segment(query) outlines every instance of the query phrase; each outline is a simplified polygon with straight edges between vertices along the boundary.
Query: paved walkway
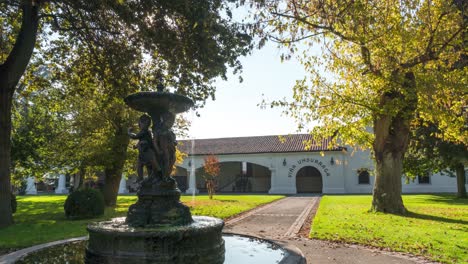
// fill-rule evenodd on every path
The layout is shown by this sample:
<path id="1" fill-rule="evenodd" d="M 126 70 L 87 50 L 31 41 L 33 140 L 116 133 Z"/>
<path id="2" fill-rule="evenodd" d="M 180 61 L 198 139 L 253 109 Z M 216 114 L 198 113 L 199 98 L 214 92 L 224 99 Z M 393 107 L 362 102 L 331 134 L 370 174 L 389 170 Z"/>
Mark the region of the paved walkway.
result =
<path id="1" fill-rule="evenodd" d="M 281 244 L 293 245 L 300 249 L 306 258 L 308 264 L 317 263 L 323 264 L 334 263 L 347 263 L 345 264 L 362 263 L 395 264 L 430 263 L 414 258 L 394 253 L 368 249 L 364 247 L 354 246 L 350 246 L 305 238 L 301 238 L 299 232 L 301 227 L 307 219 L 312 209 L 319 201 L 319 196 L 292 196 L 280 200 L 230 220 L 226 222 L 223 232 L 236 233 L 257 236 L 263 238 L 271 239 Z"/>

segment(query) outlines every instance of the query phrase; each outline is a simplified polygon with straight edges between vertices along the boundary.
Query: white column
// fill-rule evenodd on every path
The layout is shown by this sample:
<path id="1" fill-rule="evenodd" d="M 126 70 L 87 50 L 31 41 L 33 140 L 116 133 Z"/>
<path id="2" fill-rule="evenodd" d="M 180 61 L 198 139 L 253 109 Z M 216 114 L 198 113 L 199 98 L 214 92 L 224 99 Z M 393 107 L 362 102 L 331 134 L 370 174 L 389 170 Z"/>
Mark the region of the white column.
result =
<path id="1" fill-rule="evenodd" d="M 186 191 L 186 194 L 192 194 L 192 195 L 200 193 L 198 192 L 200 191 L 196 188 L 196 184 L 195 163 L 194 159 L 192 157 L 190 166 L 191 165 L 189 169 L 189 187 Z"/>
<path id="2" fill-rule="evenodd" d="M 126 180 L 124 175 L 122 175 L 121 180 L 119 186 L 119 188 L 118 193 L 121 194 L 127 194 L 128 192 L 126 184 Z"/>
<path id="3" fill-rule="evenodd" d="M 66 188 L 66 176 L 62 174 L 59 175 L 58 185 L 55 191 L 56 194 L 67 194 L 68 192 L 68 190 Z"/>
<path id="4" fill-rule="evenodd" d="M 28 177 L 27 180 L 27 186 L 25 192 L 25 193 L 29 195 L 33 195 L 37 194 L 37 190 L 35 184 L 35 179 L 32 177 Z"/>
<path id="5" fill-rule="evenodd" d="M 270 179 L 271 183 L 269 184 L 271 184 L 270 189 L 268 192 L 269 194 L 273 194 L 277 188 L 276 183 L 277 182 L 276 179 L 277 176 L 276 172 L 276 168 L 274 168 L 270 167 L 271 176 Z"/>

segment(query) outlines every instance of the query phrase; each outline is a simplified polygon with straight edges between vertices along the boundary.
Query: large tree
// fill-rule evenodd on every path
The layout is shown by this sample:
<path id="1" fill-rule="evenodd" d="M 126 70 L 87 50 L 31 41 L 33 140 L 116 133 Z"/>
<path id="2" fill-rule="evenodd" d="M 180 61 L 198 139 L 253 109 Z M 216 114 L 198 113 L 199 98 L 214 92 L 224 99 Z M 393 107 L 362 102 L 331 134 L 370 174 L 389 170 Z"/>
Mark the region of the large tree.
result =
<path id="1" fill-rule="evenodd" d="M 68 57 L 52 49 L 43 52 L 51 61 L 46 64 L 50 72 L 50 89 L 60 91 L 62 99 L 58 104 L 61 109 L 69 118 L 69 128 L 63 132 L 66 136 L 62 151 L 66 154 L 66 158 L 74 161 L 75 167 L 85 168 L 88 172 L 95 171 L 103 171 L 104 181 L 101 189 L 107 206 L 114 206 L 116 202 L 118 187 L 127 157 L 127 149 L 129 141 L 127 129 L 136 118 L 134 112 L 130 112 L 123 102 L 123 98 L 129 94 L 137 91 L 139 87 L 139 81 L 143 79 L 140 73 L 141 56 L 124 43 L 120 43 L 116 38 L 106 44 L 106 50 L 94 49 L 90 52 L 87 47 L 79 44 L 67 48 L 76 56 Z M 116 51 L 108 52 L 112 49 L 118 49 L 120 54 Z"/>
<path id="2" fill-rule="evenodd" d="M 236 71 L 241 69 L 238 56 L 247 54 L 250 49 L 250 38 L 242 33 L 239 26 L 230 22 L 230 13 L 227 6 L 231 0 L 177 0 L 95 1 L 18 0 L 0 0 L 1 53 L 0 76 L 0 216 L 0 227 L 9 226 L 13 221 L 10 205 L 11 125 L 11 116 L 12 98 L 33 54 L 34 47 L 56 48 L 58 54 L 70 57 L 74 55 L 69 47 L 86 46 L 85 52 L 97 53 L 96 59 L 103 53 L 111 53 L 117 56 L 127 49 L 120 49 L 114 45 L 106 45 L 113 40 L 133 48 L 128 52 L 134 52 L 139 56 L 143 54 L 150 57 L 162 72 L 170 78 L 170 83 L 177 83 L 177 91 L 191 96 L 196 101 L 201 102 L 214 94 L 213 79 L 220 76 L 225 79 L 227 67 L 232 66 Z M 48 60 L 37 54 L 36 59 L 41 60 Z M 226 15 L 219 14 L 224 10 Z"/>
<path id="3" fill-rule="evenodd" d="M 401 196 L 401 183 L 403 158 L 408 146 L 411 120 L 418 114 L 424 120 L 437 122 L 447 139 L 456 142 L 467 141 L 467 134 L 463 127 L 462 107 L 466 105 L 467 69 L 456 65 L 466 53 L 463 37 L 467 29 L 464 19 L 466 12 L 466 1 L 420 0 L 391 1 L 349 0 L 340 1 L 326 0 L 298 0 L 270 1 L 260 1 L 256 17 L 259 21 L 253 28 L 265 39 L 272 39 L 287 49 L 284 59 L 296 54 L 310 75 L 296 83 L 294 90 L 294 102 L 276 102 L 289 108 L 289 112 L 304 124 L 314 120 L 320 124 L 311 131 L 318 137 L 338 134 L 344 143 L 366 146 L 372 149 L 376 164 L 372 206 L 372 210 L 393 213 L 402 213 L 406 211 Z M 314 47 L 321 47 L 321 52 L 316 51 Z"/>

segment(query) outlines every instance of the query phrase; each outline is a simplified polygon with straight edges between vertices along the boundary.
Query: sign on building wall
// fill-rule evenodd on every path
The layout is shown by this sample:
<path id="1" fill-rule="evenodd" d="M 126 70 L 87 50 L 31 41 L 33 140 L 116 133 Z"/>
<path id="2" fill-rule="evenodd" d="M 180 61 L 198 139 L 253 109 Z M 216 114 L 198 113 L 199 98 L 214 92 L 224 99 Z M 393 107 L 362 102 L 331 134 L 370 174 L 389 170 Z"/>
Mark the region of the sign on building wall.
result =
<path id="1" fill-rule="evenodd" d="M 315 167 L 320 167 L 322 170 L 326 175 L 326 176 L 330 176 L 329 169 L 325 164 L 325 163 L 320 160 L 319 160 L 312 158 L 304 158 L 296 161 L 297 165 L 295 164 L 294 164 L 289 168 L 288 177 L 292 177 L 294 172 L 298 166 L 299 167 L 300 165 L 306 166 L 303 164 L 308 163 Z"/>

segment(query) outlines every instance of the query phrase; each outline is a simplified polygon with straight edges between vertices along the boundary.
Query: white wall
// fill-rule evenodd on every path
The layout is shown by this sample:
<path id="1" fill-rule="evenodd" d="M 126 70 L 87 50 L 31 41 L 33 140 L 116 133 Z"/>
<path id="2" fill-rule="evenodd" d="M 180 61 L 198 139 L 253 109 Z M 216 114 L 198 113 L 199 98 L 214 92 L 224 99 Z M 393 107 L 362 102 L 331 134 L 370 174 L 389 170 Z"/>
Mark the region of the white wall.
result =
<path id="1" fill-rule="evenodd" d="M 318 152 L 276 153 L 248 154 L 220 155 L 217 156 L 220 162 L 227 162 L 231 161 L 238 162 L 249 162 L 267 167 L 271 172 L 271 188 L 268 193 L 275 194 L 296 194 L 296 174 L 302 167 L 309 166 L 314 166 L 322 173 L 323 189 L 323 193 L 345 193 L 345 188 L 343 178 L 343 168 L 342 163 L 338 163 L 343 160 L 346 153 L 339 151 L 335 152 L 326 152 L 322 155 Z M 195 156 L 191 165 L 199 169 L 203 164 L 203 156 Z M 181 166 L 190 170 L 188 167 L 189 157 Z M 331 165 L 330 161 L 332 156 L 336 164 Z M 286 165 L 282 164 L 286 158 Z"/>
<path id="2" fill-rule="evenodd" d="M 322 176 L 322 181 L 323 185 L 322 190 L 323 193 L 345 193 L 345 188 L 343 178 L 343 170 L 341 165 L 337 164 L 337 160 L 342 160 L 344 152 L 339 151 L 335 151 L 331 152 L 326 152 L 322 153 L 318 152 L 285 153 L 278 155 L 276 162 L 278 165 L 277 182 L 282 183 L 289 187 L 287 190 L 283 190 L 282 186 L 274 185 L 269 193 L 296 193 L 296 176 L 298 171 L 302 168 L 308 166 L 312 166 L 318 169 Z M 287 165 L 283 166 L 283 161 L 285 157 Z M 331 159 L 333 156 L 334 164 L 331 164 Z"/>
<path id="3" fill-rule="evenodd" d="M 323 186 L 322 190 L 324 194 L 343 193 L 372 193 L 375 177 L 373 173 L 374 169 L 374 163 L 369 151 L 356 150 L 348 146 L 347 151 L 307 152 L 281 153 L 244 154 L 222 155 L 217 155 L 220 162 L 249 162 L 267 167 L 271 172 L 271 188 L 268 193 L 275 194 L 296 194 L 296 175 L 299 170 L 306 166 L 313 166 L 317 168 L 322 175 Z M 431 176 L 431 184 L 419 184 L 417 179 L 409 184 L 405 184 L 405 179 L 402 177 L 403 189 L 403 193 L 426 193 L 449 192 L 456 192 L 456 178 L 444 175 L 436 174 Z M 202 167 L 204 156 L 196 156 L 192 158 L 187 158 L 181 166 L 185 168 L 190 172 L 188 162 L 192 159 L 192 165 L 196 169 Z M 370 184 L 359 184 L 357 171 L 364 168 L 370 171 Z M 334 165 L 330 161 L 333 156 Z M 286 160 L 286 165 L 282 165 L 284 160 Z"/>
<path id="4" fill-rule="evenodd" d="M 348 146 L 348 163 L 345 167 L 345 171 L 344 175 L 345 179 L 345 188 L 347 193 L 372 193 L 373 185 L 375 180 L 375 176 L 373 172 L 375 168 L 373 159 L 372 159 L 370 151 L 364 151 L 356 150 Z M 402 193 L 453 193 L 457 191 L 456 182 L 456 178 L 438 173 L 431 176 L 430 184 L 419 184 L 417 179 L 406 184 L 404 176 L 402 178 Z M 358 184 L 358 175 L 357 170 L 361 168 L 367 168 L 370 172 L 370 184 Z"/>
<path id="5" fill-rule="evenodd" d="M 347 152 L 345 156 L 345 161 L 343 167 L 346 193 L 372 193 L 373 186 L 375 179 L 373 172 L 375 167 L 372 159 L 371 158 L 371 154 L 369 150 L 364 151 L 352 148 L 353 147 L 347 147 Z M 370 184 L 359 184 L 358 179 L 358 169 L 368 169 L 370 176 Z"/>
<path id="6" fill-rule="evenodd" d="M 451 192 L 453 193 L 457 192 L 456 177 L 449 177 L 447 174 L 443 175 L 438 173 L 430 176 L 430 184 L 419 184 L 417 178 L 412 181 L 412 180 L 407 184 L 403 182 L 403 186 L 402 187 L 403 193 L 444 193 Z M 467 186 L 468 189 L 468 185 Z"/>

